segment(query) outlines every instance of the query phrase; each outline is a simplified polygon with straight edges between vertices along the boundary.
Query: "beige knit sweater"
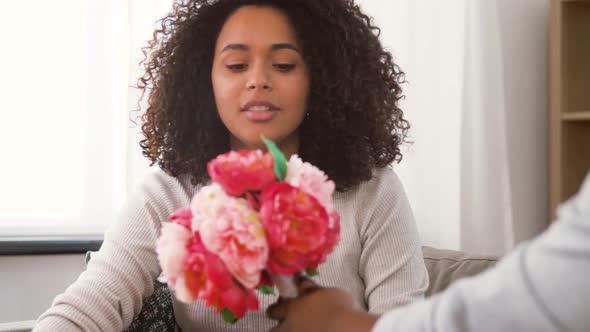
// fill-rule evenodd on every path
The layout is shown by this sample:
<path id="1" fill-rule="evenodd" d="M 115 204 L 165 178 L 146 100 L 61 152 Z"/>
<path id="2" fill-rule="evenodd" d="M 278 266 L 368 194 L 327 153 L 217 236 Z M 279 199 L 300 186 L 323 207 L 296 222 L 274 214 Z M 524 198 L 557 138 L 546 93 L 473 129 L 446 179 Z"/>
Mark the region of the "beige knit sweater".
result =
<path id="1" fill-rule="evenodd" d="M 119 220 L 107 231 L 100 251 L 94 255 L 85 272 L 62 294 L 56 297 L 51 308 L 41 315 L 34 331 L 123 331 L 141 310 L 142 300 L 153 292 L 153 282 L 161 273 L 155 251 L 155 243 L 160 231 L 160 226 L 175 209 L 187 206 L 196 189 L 190 182 L 189 176 L 171 177 L 160 171 L 148 176 L 140 189 L 123 210 Z M 341 215 L 341 241 L 320 270 L 318 282 L 323 285 L 343 288 L 350 292 L 360 306 L 372 312 L 380 313 L 422 297 L 428 283 L 427 272 L 423 261 L 416 226 L 400 180 L 389 167 L 375 171 L 372 179 L 346 192 L 335 194 L 335 206 Z M 235 325 L 227 324 L 209 308 L 205 308 L 201 301 L 188 305 L 174 301 L 174 312 L 177 322 L 184 331 L 267 331 L 275 324 L 265 317 L 264 310 L 277 299 L 268 295 L 259 295 L 261 311 L 248 313 Z"/>

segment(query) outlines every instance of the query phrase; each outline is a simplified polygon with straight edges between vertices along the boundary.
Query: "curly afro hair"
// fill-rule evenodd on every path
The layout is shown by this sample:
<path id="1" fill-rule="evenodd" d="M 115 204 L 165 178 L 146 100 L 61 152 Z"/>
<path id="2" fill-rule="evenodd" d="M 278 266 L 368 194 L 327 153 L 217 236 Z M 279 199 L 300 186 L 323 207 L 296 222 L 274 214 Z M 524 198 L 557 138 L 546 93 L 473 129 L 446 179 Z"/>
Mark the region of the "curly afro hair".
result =
<path id="1" fill-rule="evenodd" d="M 144 155 L 170 175 L 191 174 L 193 185 L 209 181 L 206 166 L 207 162 L 222 153 L 229 151 L 229 133 L 221 121 L 216 109 L 211 80 L 211 72 L 216 39 L 226 19 L 239 8 L 247 5 L 270 6 L 286 13 L 302 45 L 304 60 L 308 66 L 311 76 L 307 114 L 300 127 L 300 148 L 298 152 L 301 158 L 324 170 L 335 183 L 338 191 L 344 191 L 371 178 L 373 170 L 402 160 L 400 146 L 405 140 L 409 126 L 398 103 L 403 98 L 401 85 L 404 81 L 404 74 L 394 62 L 390 53 L 384 50 L 378 38 L 380 31 L 352 0 L 185 0 L 176 2 L 172 12 L 162 19 L 153 39 L 144 50 L 145 74 L 139 79 L 138 86 L 142 91 L 142 98 L 147 95 L 147 108 L 142 117 L 142 131 L 145 137 L 140 143 Z"/>

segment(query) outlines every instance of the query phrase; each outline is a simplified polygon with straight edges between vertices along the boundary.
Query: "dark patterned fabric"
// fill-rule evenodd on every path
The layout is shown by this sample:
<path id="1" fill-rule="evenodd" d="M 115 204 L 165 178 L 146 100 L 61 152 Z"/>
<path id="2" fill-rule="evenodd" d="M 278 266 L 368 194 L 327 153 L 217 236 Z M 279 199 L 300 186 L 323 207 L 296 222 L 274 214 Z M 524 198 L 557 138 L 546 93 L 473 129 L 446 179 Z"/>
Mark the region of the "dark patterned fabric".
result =
<path id="1" fill-rule="evenodd" d="M 156 281 L 154 287 L 154 293 L 143 301 L 143 306 L 141 312 L 134 319 L 132 323 L 125 331 L 128 332 L 174 332 L 176 323 L 174 317 L 171 296 L 167 285 L 160 282 Z"/>

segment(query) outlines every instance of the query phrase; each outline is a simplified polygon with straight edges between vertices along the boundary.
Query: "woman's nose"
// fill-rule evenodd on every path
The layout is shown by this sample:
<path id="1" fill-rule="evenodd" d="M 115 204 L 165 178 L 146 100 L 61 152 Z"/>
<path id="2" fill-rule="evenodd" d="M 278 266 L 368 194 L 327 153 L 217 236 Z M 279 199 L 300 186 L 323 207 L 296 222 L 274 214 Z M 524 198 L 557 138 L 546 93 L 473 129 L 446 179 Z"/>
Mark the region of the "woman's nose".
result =
<path id="1" fill-rule="evenodd" d="M 247 82 L 247 90 L 254 90 L 258 89 L 265 90 L 271 90 L 272 86 L 265 70 L 262 65 L 253 66 L 250 72 L 250 75 Z"/>

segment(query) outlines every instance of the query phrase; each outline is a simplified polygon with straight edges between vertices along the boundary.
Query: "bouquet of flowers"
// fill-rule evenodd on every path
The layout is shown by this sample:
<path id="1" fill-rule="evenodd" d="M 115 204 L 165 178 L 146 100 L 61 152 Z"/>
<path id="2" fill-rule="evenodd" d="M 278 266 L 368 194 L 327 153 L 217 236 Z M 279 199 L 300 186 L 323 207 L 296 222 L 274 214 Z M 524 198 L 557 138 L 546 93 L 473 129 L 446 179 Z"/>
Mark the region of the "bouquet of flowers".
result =
<path id="1" fill-rule="evenodd" d="M 273 142 L 264 139 L 269 152 L 243 150 L 230 152 L 219 156 L 208 163 L 207 168 L 213 183 L 201 188 L 192 199 L 189 207 L 178 209 L 170 217 L 170 222 L 163 223 L 156 250 L 163 273 L 161 280 L 167 283 L 179 301 L 190 303 L 198 299 L 205 301 L 207 306 L 213 306 L 226 322 L 234 323 L 249 310 L 258 310 L 258 301 L 255 290 L 271 295 L 276 285 L 281 296 L 292 297 L 298 295 L 292 278 L 295 273 L 305 272 L 311 275 L 317 274 L 317 268 L 333 250 L 339 240 L 340 228 L 340 218 L 333 205 L 332 196 L 336 186 L 321 170 L 293 155 L 288 162 Z"/>

